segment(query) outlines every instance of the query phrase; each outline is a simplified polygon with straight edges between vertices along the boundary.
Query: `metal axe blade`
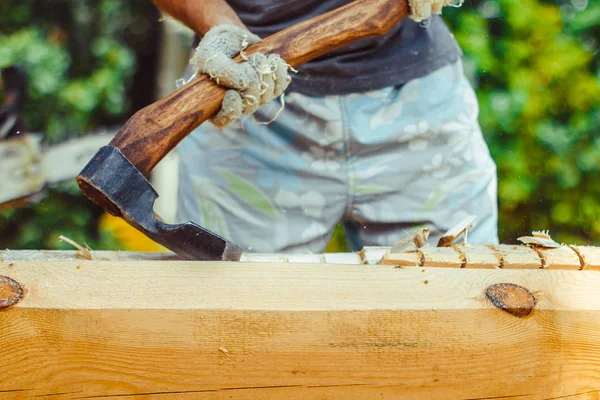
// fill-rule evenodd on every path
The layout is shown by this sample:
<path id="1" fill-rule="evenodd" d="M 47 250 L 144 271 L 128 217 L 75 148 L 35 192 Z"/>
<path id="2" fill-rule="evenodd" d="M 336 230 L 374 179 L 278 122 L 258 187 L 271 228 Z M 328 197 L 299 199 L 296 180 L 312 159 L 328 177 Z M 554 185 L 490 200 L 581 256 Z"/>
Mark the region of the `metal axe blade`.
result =
<path id="1" fill-rule="evenodd" d="M 87 165 L 77 178 L 80 189 L 87 197 L 113 215 L 123 218 L 131 225 L 153 240 L 187 259 L 198 260 L 212 260 L 239 261 L 243 250 L 238 246 L 192 222 L 181 224 L 167 224 L 157 219 L 153 211 L 153 207 L 158 195 L 150 183 L 145 177 L 116 147 L 106 146 L 100 149 L 96 155 Z"/>

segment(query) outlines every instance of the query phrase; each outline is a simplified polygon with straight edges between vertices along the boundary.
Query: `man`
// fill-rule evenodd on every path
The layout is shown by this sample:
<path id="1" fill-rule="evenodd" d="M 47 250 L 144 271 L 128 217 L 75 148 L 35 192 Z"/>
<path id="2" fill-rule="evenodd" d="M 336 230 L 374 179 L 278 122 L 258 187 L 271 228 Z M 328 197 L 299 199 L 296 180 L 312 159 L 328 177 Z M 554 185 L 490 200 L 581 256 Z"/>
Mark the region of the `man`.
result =
<path id="1" fill-rule="evenodd" d="M 178 146 L 181 160 L 178 219 L 194 221 L 242 246 L 248 252 L 323 252 L 337 223 L 343 222 L 350 248 L 355 251 L 367 245 L 393 245 L 408 229 L 427 226 L 434 244 L 441 234 L 468 215 L 477 215 L 477 225 L 468 235 L 472 243 L 497 243 L 496 168 L 479 129 L 477 100 L 462 71 L 460 49 L 439 15 L 443 0 L 410 0 L 411 15 L 384 36 L 361 41 L 299 67 L 288 86 L 287 64 L 276 56 L 255 56 L 241 65 L 232 65 L 231 58 L 245 46 L 299 22 L 347 4 L 351 0 L 187 0 L 154 0 L 159 8 L 204 36 L 185 79 L 207 72 L 220 84 L 231 88 L 214 123 L 202 125 Z M 271 100 L 279 96 L 286 88 L 285 107 Z"/>

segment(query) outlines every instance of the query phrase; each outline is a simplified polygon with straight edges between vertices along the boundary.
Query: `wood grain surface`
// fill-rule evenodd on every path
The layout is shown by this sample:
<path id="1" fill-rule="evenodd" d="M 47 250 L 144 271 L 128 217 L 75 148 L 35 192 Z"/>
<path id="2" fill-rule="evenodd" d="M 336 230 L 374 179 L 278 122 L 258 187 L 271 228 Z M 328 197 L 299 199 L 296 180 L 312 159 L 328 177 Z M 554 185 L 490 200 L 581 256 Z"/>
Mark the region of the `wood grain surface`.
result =
<path id="1" fill-rule="evenodd" d="M 391 252 L 385 251 L 381 259 L 381 264 L 406 267 L 411 266 L 431 266 L 453 268 L 469 268 L 536 269 L 596 270 L 600 270 L 600 247 L 588 246 L 573 246 L 564 245 L 554 248 L 545 248 L 537 246 L 513 245 L 454 245 L 450 247 L 441 247 L 425 246 L 413 252 Z"/>
<path id="2" fill-rule="evenodd" d="M 390 268 L 379 265 L 352 265 L 269 263 L 150 261 L 130 253 L 127 261 L 66 260 L 62 261 L 24 261 L 12 252 L 11 261 L 0 251 L 0 274 L 12 279 L 24 288 L 25 296 L 18 304 L 0 311 L 0 399 L 51 398 L 98 399 L 372 399 L 598 399 L 600 394 L 600 271 L 539 269 Z M 514 315 L 515 299 L 532 307 L 526 317 Z M 504 287 L 518 287 L 515 297 L 502 291 Z"/>

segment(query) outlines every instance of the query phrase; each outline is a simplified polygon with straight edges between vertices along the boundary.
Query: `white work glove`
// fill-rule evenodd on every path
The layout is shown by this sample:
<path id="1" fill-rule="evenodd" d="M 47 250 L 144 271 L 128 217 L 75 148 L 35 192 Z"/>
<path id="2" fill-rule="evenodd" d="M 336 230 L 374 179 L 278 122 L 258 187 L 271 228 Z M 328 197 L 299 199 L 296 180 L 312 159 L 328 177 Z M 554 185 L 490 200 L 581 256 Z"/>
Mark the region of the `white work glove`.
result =
<path id="1" fill-rule="evenodd" d="M 231 25 L 219 25 L 210 29 L 199 43 L 192 60 L 197 74 L 208 74 L 218 85 L 233 89 L 227 91 L 219 112 L 211 121 L 219 129 L 223 128 L 241 116 L 252 114 L 260 107 L 268 103 L 283 93 L 291 81 L 288 71 L 289 65 L 277 54 L 267 55 L 256 53 L 247 58 L 243 53 L 246 47 L 260 41 L 259 37 L 242 28 Z M 238 63 L 232 59 L 240 53 L 246 61 Z"/>
<path id="2" fill-rule="evenodd" d="M 409 18 L 417 22 L 425 20 L 431 17 L 432 14 L 441 14 L 444 6 L 450 5 L 458 7 L 462 4 L 463 0 L 409 0 L 409 5 L 410 11 Z"/>

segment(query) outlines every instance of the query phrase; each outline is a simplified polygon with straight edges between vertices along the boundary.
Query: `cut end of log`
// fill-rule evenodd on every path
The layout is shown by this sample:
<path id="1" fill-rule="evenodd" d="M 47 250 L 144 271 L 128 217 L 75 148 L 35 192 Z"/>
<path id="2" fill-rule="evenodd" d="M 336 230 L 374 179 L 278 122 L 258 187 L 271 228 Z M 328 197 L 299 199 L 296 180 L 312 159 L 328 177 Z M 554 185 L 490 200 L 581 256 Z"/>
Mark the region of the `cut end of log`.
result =
<path id="1" fill-rule="evenodd" d="M 20 284 L 8 277 L 0 275 L 0 310 L 3 309 L 8 308 L 18 303 L 23 297 L 24 291 Z"/>
<path id="2" fill-rule="evenodd" d="M 523 287 L 510 283 L 501 283 L 489 286 L 486 291 L 486 297 L 491 301 L 493 305 L 517 317 L 524 317 L 530 314 L 533 310 L 536 304 L 536 300 L 534 295 L 530 291 Z"/>

